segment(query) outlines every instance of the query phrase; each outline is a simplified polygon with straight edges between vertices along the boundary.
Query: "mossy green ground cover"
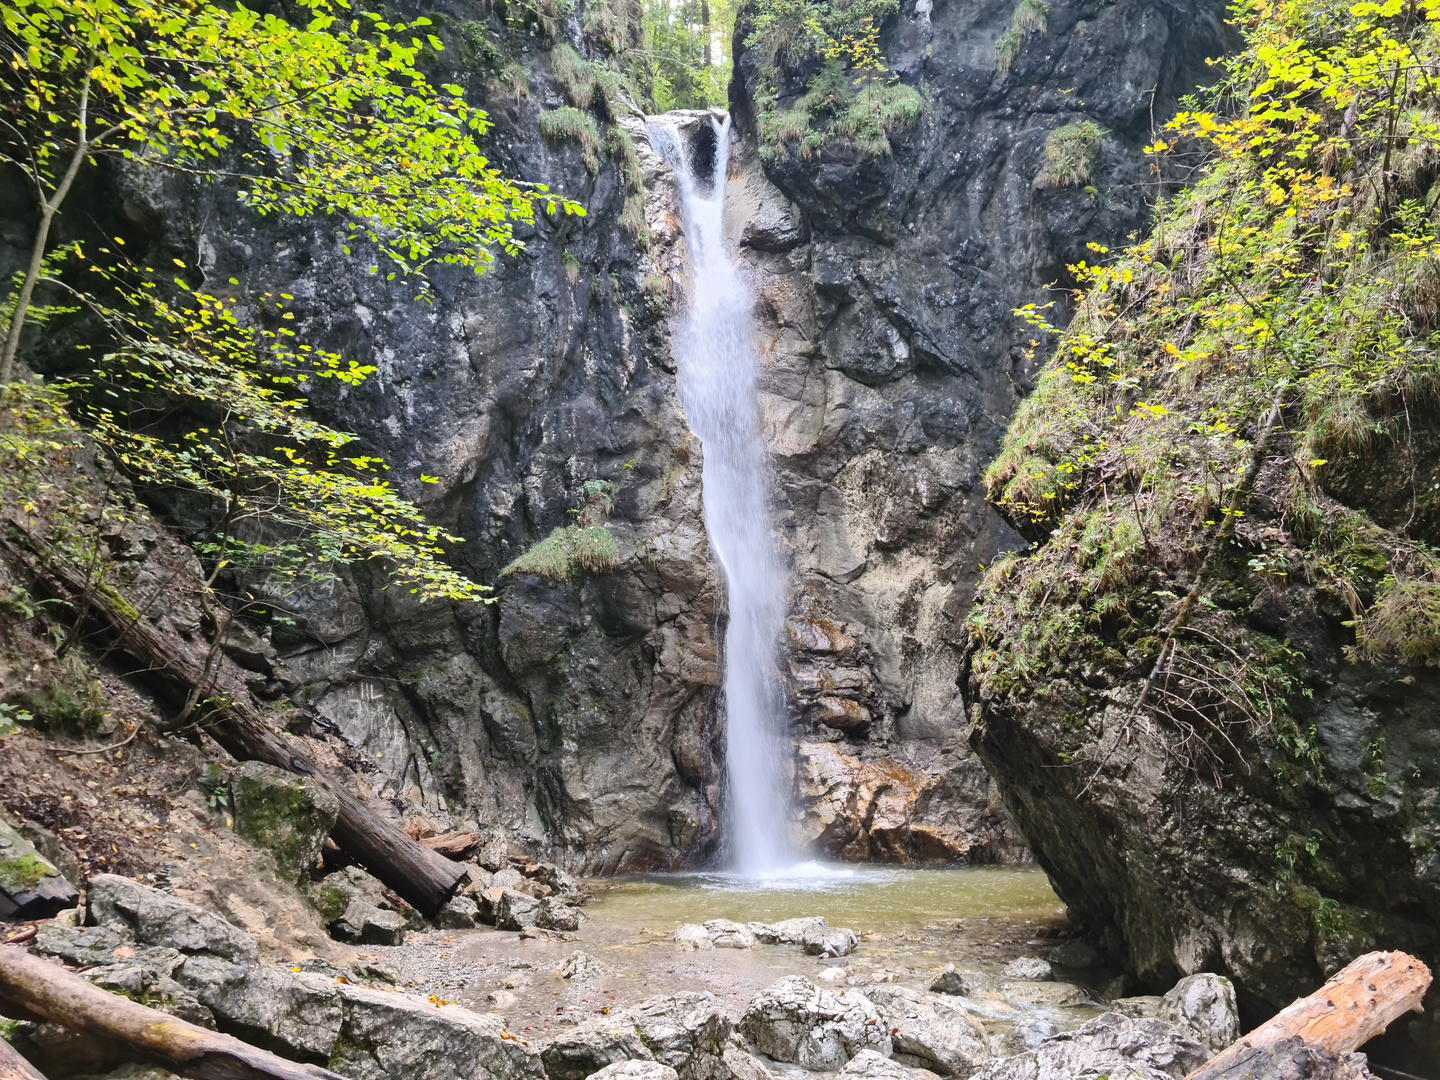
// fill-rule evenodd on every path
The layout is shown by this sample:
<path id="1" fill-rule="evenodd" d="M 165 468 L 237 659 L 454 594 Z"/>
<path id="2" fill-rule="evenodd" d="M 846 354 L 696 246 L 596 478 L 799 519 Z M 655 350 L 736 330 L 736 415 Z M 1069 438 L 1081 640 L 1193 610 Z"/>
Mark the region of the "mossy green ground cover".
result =
<path id="1" fill-rule="evenodd" d="M 1351 634 L 1350 662 L 1440 666 L 1440 516 L 1433 479 L 1440 341 L 1440 246 L 1434 227 L 1440 171 L 1436 137 L 1437 87 L 1405 56 L 1436 57 L 1433 4 L 1410 8 L 1301 0 L 1236 7 L 1249 41 L 1209 103 L 1181 114 L 1151 152 L 1166 153 L 1182 142 L 1208 144 L 1214 159 L 1190 190 L 1160 209 L 1151 238 L 1120 254 L 1097 250 L 1100 265 L 1073 268 L 1085 287 L 1074 319 L 1045 365 L 1037 389 L 1022 403 L 986 480 L 988 494 L 1036 544 L 1032 552 L 989 567 L 971 623 L 972 675 L 981 697 L 1018 703 L 1046 695 L 1049 681 L 1075 663 L 1095 689 L 1153 681 L 1136 721 L 1173 737 L 1195 761 L 1224 756 L 1254 734 L 1299 766 L 1314 760 L 1307 736 L 1305 666 L 1296 648 L 1252 617 L 1257 606 L 1300 585 Z M 1042 307 L 1016 313 L 1033 325 L 1032 349 L 1052 334 Z M 1047 157 L 1083 160 L 1089 145 L 1076 134 Z M 1098 704 L 1076 702 L 1076 731 Z M 1076 739 L 1075 754 L 1094 753 L 1094 740 Z M 1055 178 L 1075 183 L 1078 170 L 1066 166 Z M 1164 678 L 1154 679 L 1164 647 Z"/>

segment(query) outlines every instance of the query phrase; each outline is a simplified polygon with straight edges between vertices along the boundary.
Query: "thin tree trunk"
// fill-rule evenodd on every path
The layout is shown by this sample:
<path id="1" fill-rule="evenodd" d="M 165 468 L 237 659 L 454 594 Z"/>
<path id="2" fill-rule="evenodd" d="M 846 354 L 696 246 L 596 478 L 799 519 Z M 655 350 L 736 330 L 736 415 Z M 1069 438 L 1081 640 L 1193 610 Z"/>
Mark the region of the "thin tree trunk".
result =
<path id="1" fill-rule="evenodd" d="M 0 386 L 12 381 L 15 363 L 25 319 L 35 287 L 42 269 L 48 237 L 55 216 L 68 194 L 82 164 L 88 156 L 91 144 L 87 141 L 87 118 L 90 77 L 87 73 L 82 83 L 77 121 L 78 134 L 75 153 L 66 172 L 50 197 L 46 198 L 41 194 L 41 217 L 32 250 L 30 263 L 12 314 L 3 352 L 0 356 Z M 37 185 L 41 182 L 37 174 Z"/>
<path id="2" fill-rule="evenodd" d="M 711 18 L 708 0 L 700 0 L 700 11 L 702 24 L 704 65 L 708 68 L 713 66 L 712 50 Z"/>
<path id="3" fill-rule="evenodd" d="M 141 1058 L 165 1061 L 172 1069 L 196 1080 L 346 1080 L 338 1074 L 319 1067 L 292 1062 L 228 1036 L 199 1027 L 100 988 L 64 968 L 14 945 L 0 947 L 0 998 L 11 1007 L 95 1039 L 102 1039 L 120 1045 Z M 29 1080 L 40 1074 L 19 1074 Z M 0 1078 L 6 1075 L 0 1063 Z"/>

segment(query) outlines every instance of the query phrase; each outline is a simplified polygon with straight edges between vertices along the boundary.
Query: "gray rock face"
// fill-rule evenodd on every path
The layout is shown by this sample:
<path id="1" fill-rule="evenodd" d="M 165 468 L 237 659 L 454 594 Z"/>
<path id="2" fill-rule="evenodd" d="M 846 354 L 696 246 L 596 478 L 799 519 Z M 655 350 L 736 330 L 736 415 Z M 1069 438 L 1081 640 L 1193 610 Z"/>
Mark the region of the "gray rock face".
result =
<path id="1" fill-rule="evenodd" d="M 751 1000 L 742 1020 L 741 1031 L 767 1057 L 813 1070 L 837 1070 L 862 1049 L 872 1049 L 887 1057 L 892 1052 L 892 1041 L 873 1002 L 853 989 L 836 993 L 817 987 L 802 976 L 791 976 L 780 980 Z"/>
<path id="2" fill-rule="evenodd" d="M 273 635 L 280 659 L 315 707 L 376 761 L 378 794 L 410 793 L 436 814 L 463 810 L 584 871 L 663 869 L 701 861 L 718 843 L 721 779 L 716 632 L 720 576 L 710 562 L 699 493 L 704 450 L 689 434 L 677 395 L 669 324 L 688 285 L 671 181 L 636 120 L 620 121 L 636 142 L 647 185 L 648 251 L 619 229 L 625 189 L 611 160 L 591 178 L 573 145 L 549 145 L 536 134 L 540 113 L 559 97 L 544 50 L 527 43 L 520 55 L 532 92 L 518 100 L 488 89 L 483 72 L 464 63 L 455 28 L 480 16 L 474 6 L 444 0 L 442 71 L 497 124 L 484 149 L 499 169 L 579 198 L 589 214 L 524 227 L 525 250 L 480 277 L 438 272 L 433 304 L 415 300 L 414 286 L 368 273 L 371 252 L 345 253 L 331 222 L 254 217 L 227 191 L 117 168 L 95 200 L 122 221 L 135 256 L 161 266 L 178 257 L 243 294 L 290 293 L 298 339 L 377 369 L 362 385 L 316 387 L 313 408 L 389 461 L 395 485 L 466 542 L 456 550 L 464 570 L 501 593 L 494 608 L 418 605 L 365 568 L 287 599 L 301 623 Z M 993 43 L 1011 16 L 1002 6 L 941 5 L 923 20 L 905 13 L 884 23 L 881 44 L 896 77 L 933 95 L 926 121 L 879 160 L 828 145 L 813 166 L 783 155 L 761 168 L 753 138 L 754 53 L 737 50 L 728 233 L 758 294 L 761 404 L 777 483 L 778 524 L 806 610 L 793 611 L 785 643 L 788 705 L 802 721 L 804 840 L 818 850 L 847 858 L 991 860 L 1019 853 L 997 796 L 962 737 L 960 636 L 978 564 L 1019 541 L 977 495 L 975 483 L 1029 374 L 1009 310 L 1034 299 L 1094 242 L 1114 245 L 1144 222 L 1150 108 L 1162 123 L 1176 94 L 1207 78 L 1199 58 L 1222 53 L 1221 0 L 1190 8 L 1127 0 L 1095 10 L 1083 0 L 1056 0 L 1044 42 L 1026 47 L 1007 76 L 995 70 Z M 583 482 L 614 481 L 618 572 L 551 583 L 499 571 L 576 511 Z M 1108 132 L 1092 190 L 1037 191 L 1033 183 L 1046 134 L 1083 111 Z M 477 860 L 493 872 L 505 864 L 492 851 Z"/>
<path id="3" fill-rule="evenodd" d="M 729 1068 L 723 1058 L 735 1025 L 711 995 L 696 993 L 682 993 L 648 1000 L 626 1011 L 645 1045 L 650 1049 L 656 1060 L 676 1070 L 681 1080 L 728 1080 Z"/>
<path id="4" fill-rule="evenodd" d="M 891 1037 L 893 1057 L 902 1064 L 929 1070 L 940 1075 L 967 1080 L 988 1058 L 984 1031 L 963 1009 L 943 997 L 896 986 L 877 986 L 868 989 L 866 995 L 880 1012 Z"/>
<path id="5" fill-rule="evenodd" d="M 1205 1048 L 1170 1025 L 1154 1019 L 1129 1019 L 1114 1013 L 1106 1013 L 1073 1032 L 1062 1033 L 1045 1040 L 1033 1051 L 985 1064 L 977 1074 L 977 1080 L 1097 1080 L 1103 1077 L 1122 1076 L 1129 1080 L 1180 1080 L 1208 1059 Z"/>
<path id="6" fill-rule="evenodd" d="M 1240 1035 L 1240 1020 L 1234 987 L 1229 979 L 1209 973 L 1203 973 L 1186 977 L 1162 997 L 1156 1013 L 1157 1018 L 1172 1024 L 1196 1038 L 1212 1054 L 1216 1054 L 1238 1040 Z"/>
<path id="7" fill-rule="evenodd" d="M 90 878 L 87 889 L 86 922 L 121 933 L 145 945 L 172 948 L 187 954 L 205 954 L 241 964 L 253 964 L 258 958 L 258 949 L 253 939 L 221 917 L 125 877 L 101 873 Z"/>
<path id="8" fill-rule="evenodd" d="M 244 762 L 234 770 L 230 786 L 231 798 L 235 813 L 235 828 L 241 835 L 271 851 L 281 874 L 296 882 L 316 864 L 322 847 L 338 816 L 339 801 L 314 780 L 258 762 Z"/>

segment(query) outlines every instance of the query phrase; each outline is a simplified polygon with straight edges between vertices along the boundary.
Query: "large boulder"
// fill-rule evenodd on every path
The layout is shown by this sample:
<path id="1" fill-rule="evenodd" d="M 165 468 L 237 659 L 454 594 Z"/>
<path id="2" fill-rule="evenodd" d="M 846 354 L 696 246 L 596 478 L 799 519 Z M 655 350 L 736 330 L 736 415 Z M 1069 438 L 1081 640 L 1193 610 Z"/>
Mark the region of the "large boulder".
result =
<path id="1" fill-rule="evenodd" d="M 879 1010 L 890 1033 L 894 1057 L 903 1064 L 930 1070 L 943 1076 L 965 1079 L 973 1075 L 988 1058 L 984 1031 L 962 1007 L 942 997 L 899 986 L 877 986 L 868 991 L 867 996 Z"/>
<path id="2" fill-rule="evenodd" d="M 50 861 L 4 819 L 0 816 L 0 920 L 24 920 L 50 918 L 61 910 L 76 907 L 80 896 L 75 888 Z"/>
<path id="3" fill-rule="evenodd" d="M 37 954 L 55 957 L 72 966 L 81 968 L 85 978 L 104 989 L 144 1002 L 152 1007 L 202 1027 L 215 1028 L 214 1015 L 189 990 L 172 977 L 186 958 L 176 949 L 138 947 L 130 936 L 109 928 L 60 926 L 48 921 L 41 925 L 31 947 Z"/>
<path id="4" fill-rule="evenodd" d="M 1208 972 L 1185 977 L 1162 998 L 1156 1013 L 1158 1018 L 1173 1024 L 1199 1041 L 1213 1056 L 1238 1040 L 1240 1035 L 1240 1021 L 1234 986 L 1229 979 Z"/>
<path id="5" fill-rule="evenodd" d="M 871 1048 L 888 1057 L 892 1050 L 891 1038 L 874 1003 L 857 991 L 829 992 L 800 976 L 790 976 L 780 980 L 752 1000 L 741 1022 L 742 1033 L 764 1054 L 780 1062 L 792 1063 L 811 1070 L 837 1070 L 862 1049 Z"/>
<path id="6" fill-rule="evenodd" d="M 564 902 L 553 896 L 540 899 L 534 925 L 544 929 L 565 932 L 578 931 L 586 917 L 579 908 Z"/>
<path id="7" fill-rule="evenodd" d="M 686 992 L 647 1000 L 604 1019 L 585 1023 L 558 1035 L 542 1053 L 549 1080 L 581 1080 L 617 1061 L 654 1059 L 675 1071 L 681 1080 L 762 1080 L 763 1067 L 733 1045 L 733 1023 L 711 994 Z"/>
<path id="8" fill-rule="evenodd" d="M 315 885 L 313 892 L 315 904 L 332 937 L 338 940 L 352 943 L 396 946 L 402 944 L 409 920 L 405 915 L 395 910 L 381 883 L 359 867 L 350 865 L 328 875 Z"/>
<path id="9" fill-rule="evenodd" d="M 317 975 L 298 975 L 297 979 L 315 992 L 333 992 L 343 1014 L 343 1031 L 328 1055 L 329 1068 L 355 1080 L 546 1080 L 539 1053 L 505 1030 L 503 1019 L 452 1005 L 442 1005 L 400 993 L 329 981 Z"/>
<path id="10" fill-rule="evenodd" d="M 558 1035 L 540 1052 L 548 1080 L 582 1080 L 617 1062 L 632 1060 L 654 1061 L 654 1056 L 645 1045 L 629 1017 L 623 1012 L 601 1020 L 585 1022 Z"/>
<path id="11" fill-rule="evenodd" d="M 221 1028 L 283 1056 L 322 1060 L 329 1055 L 341 1033 L 343 1017 L 334 989 L 327 984 L 309 985 L 295 972 L 273 965 L 232 963 L 214 956 L 189 956 L 173 977 L 214 1014 Z"/>
<path id="12" fill-rule="evenodd" d="M 298 883 L 317 862 L 324 843 L 338 817 L 339 801 L 313 778 L 292 773 L 258 762 L 244 762 L 234 770 L 230 786 L 236 832 L 272 852 L 281 875 Z"/>
<path id="13" fill-rule="evenodd" d="M 724 1054 L 734 1030 L 734 1023 L 711 994 L 685 992 L 651 999 L 625 1011 L 639 1036 L 656 1060 L 674 1069 L 681 1080 L 725 1080 L 729 1073 L 724 1061 Z"/>
<path id="14" fill-rule="evenodd" d="M 258 958 L 258 947 L 250 936 L 220 916 L 128 878 L 109 874 L 92 875 L 88 883 L 86 915 L 88 923 L 121 932 L 143 945 L 171 948 L 188 955 L 209 955 L 240 964 L 254 964 Z"/>
<path id="15" fill-rule="evenodd" d="M 1106 1013 L 1075 1031 L 1062 1033 L 1044 1041 L 1033 1051 L 985 1064 L 976 1075 L 977 1080 L 1099 1080 L 1103 1077 L 1121 1077 L 1128 1080 L 1180 1080 L 1209 1059 L 1204 1047 L 1168 1023 L 1152 1019 L 1130 1019 L 1115 1013 Z"/>

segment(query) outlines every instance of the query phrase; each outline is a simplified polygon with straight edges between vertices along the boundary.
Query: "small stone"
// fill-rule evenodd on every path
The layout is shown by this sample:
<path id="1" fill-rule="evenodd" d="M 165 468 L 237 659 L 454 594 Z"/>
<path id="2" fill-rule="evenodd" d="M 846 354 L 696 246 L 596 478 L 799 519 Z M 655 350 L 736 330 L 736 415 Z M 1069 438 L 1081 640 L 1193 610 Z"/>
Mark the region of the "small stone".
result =
<path id="1" fill-rule="evenodd" d="M 1201 973 L 1185 977 L 1162 998 L 1157 1013 L 1159 1019 L 1173 1023 L 1183 1031 L 1191 1034 L 1214 1055 L 1239 1040 L 1240 1032 L 1238 1009 L 1234 987 L 1229 979 L 1211 973 Z"/>
<path id="2" fill-rule="evenodd" d="M 845 981 L 848 977 L 848 972 L 844 967 L 832 967 L 826 968 L 819 972 L 816 978 L 822 981 L 836 983 Z"/>
<path id="3" fill-rule="evenodd" d="M 952 963 L 946 965 L 939 975 L 931 982 L 929 988 L 932 992 L 954 996 L 967 996 L 979 987 L 979 981 L 975 973 L 958 971 Z"/>
<path id="4" fill-rule="evenodd" d="M 590 1076 L 602 1080 L 678 1080 L 678 1075 L 675 1069 L 656 1061 L 634 1060 L 625 1060 L 608 1065 Z"/>
<path id="5" fill-rule="evenodd" d="M 1089 969 L 1098 961 L 1098 955 L 1092 946 L 1080 939 L 1071 939 L 1056 947 L 1050 954 L 1050 962 L 1059 966 L 1078 969 Z"/>
<path id="6" fill-rule="evenodd" d="M 673 937 L 675 943 L 685 949 L 692 950 L 700 950 L 713 949 L 715 945 L 704 926 L 696 924 L 684 924 L 675 930 Z"/>
<path id="7" fill-rule="evenodd" d="M 577 908 L 552 897 L 547 897 L 539 901 L 539 911 L 534 925 L 544 929 L 569 932 L 578 931 L 586 916 Z"/>
<path id="8" fill-rule="evenodd" d="M 435 925 L 442 929 L 471 929 L 476 925 L 479 915 L 479 908 L 475 900 L 467 896 L 457 895 L 451 897 L 435 916 Z"/>
<path id="9" fill-rule="evenodd" d="M 747 927 L 729 920 L 717 919 L 708 921 L 703 925 L 705 930 L 715 948 L 749 949 L 755 946 L 757 942 L 756 935 Z"/>
<path id="10" fill-rule="evenodd" d="M 515 1009 L 518 1004 L 518 997 L 511 991 L 504 989 L 500 989 L 487 994 L 487 1001 L 495 1010 L 503 1012 Z"/>
<path id="11" fill-rule="evenodd" d="M 1009 979 L 1033 982 L 1049 981 L 1054 979 L 1054 973 L 1051 966 L 1047 961 L 1034 957 L 1020 957 L 1005 966 L 1002 973 L 1005 978 Z"/>
<path id="12" fill-rule="evenodd" d="M 364 912 L 362 923 L 358 937 L 358 943 L 386 946 L 402 946 L 409 921 L 397 912 L 373 908 Z"/>
<path id="13" fill-rule="evenodd" d="M 595 977 L 603 971 L 602 967 L 595 961 L 582 951 L 576 951 L 568 956 L 562 964 L 561 977 L 566 980 L 585 981 Z"/>
<path id="14" fill-rule="evenodd" d="M 540 901 L 519 891 L 502 887 L 499 898 L 494 902 L 495 924 L 501 930 L 518 930 L 536 926 L 540 911 Z"/>

